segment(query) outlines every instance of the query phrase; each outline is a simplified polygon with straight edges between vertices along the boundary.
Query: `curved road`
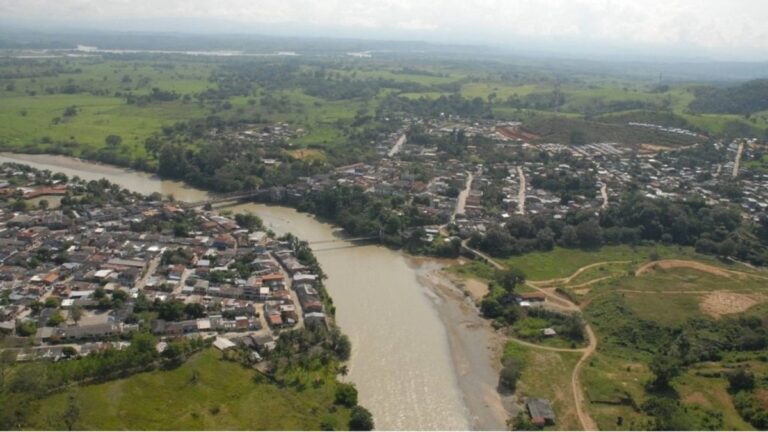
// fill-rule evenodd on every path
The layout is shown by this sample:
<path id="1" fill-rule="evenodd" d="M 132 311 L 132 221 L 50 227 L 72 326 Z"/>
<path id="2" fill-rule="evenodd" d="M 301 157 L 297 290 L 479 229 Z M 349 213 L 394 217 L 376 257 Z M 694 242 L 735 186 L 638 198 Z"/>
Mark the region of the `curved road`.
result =
<path id="1" fill-rule="evenodd" d="M 553 351 L 584 352 L 575 366 L 571 376 L 571 383 L 577 415 L 584 430 L 597 430 L 597 424 L 585 410 L 583 406 L 587 401 L 579 377 L 581 369 L 591 355 L 597 350 L 597 339 L 590 325 L 585 320 L 585 329 L 589 342 L 586 348 L 573 350 L 560 348 L 548 347 L 527 342 L 515 338 L 511 339 L 524 345 Z M 551 304 L 560 309 L 572 312 L 581 312 L 580 307 L 569 300 L 555 294 L 553 289 L 549 290 L 539 287 L 535 281 L 527 281 L 526 285 L 542 293 Z M 461 243 L 465 249 L 485 260 L 499 270 L 505 270 L 506 267 L 487 255 L 468 246 L 468 239 Z M 601 262 L 582 267 L 569 277 L 560 280 L 571 280 L 586 269 L 607 263 Z"/>

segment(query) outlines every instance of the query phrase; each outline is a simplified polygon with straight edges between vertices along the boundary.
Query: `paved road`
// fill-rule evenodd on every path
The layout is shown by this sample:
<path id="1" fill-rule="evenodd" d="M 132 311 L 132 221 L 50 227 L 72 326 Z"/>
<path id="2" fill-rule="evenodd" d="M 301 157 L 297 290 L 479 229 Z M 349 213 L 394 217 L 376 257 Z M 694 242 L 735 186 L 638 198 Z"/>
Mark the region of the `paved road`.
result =
<path id="1" fill-rule="evenodd" d="M 744 145 L 744 141 L 741 141 L 738 147 L 736 156 L 733 170 L 732 175 L 734 178 L 738 176 L 739 169 L 743 151 Z"/>
<path id="2" fill-rule="evenodd" d="M 456 216 L 459 214 L 465 214 L 465 209 L 466 201 L 471 190 L 471 186 L 474 178 L 473 174 L 471 172 L 467 172 L 468 177 L 465 184 L 465 188 L 461 191 L 457 199 L 457 204 L 451 217 L 451 222 L 455 222 Z"/>
<path id="3" fill-rule="evenodd" d="M 388 153 L 388 157 L 392 157 L 396 155 L 402 148 L 402 147 L 406 141 L 406 135 L 402 134 L 395 143 L 391 150 Z"/>
<path id="4" fill-rule="evenodd" d="M 525 214 L 526 189 L 526 178 L 521 166 L 517 166 L 517 171 L 519 178 L 518 206 L 517 213 L 520 214 Z"/>
<path id="5" fill-rule="evenodd" d="M 600 191 L 603 199 L 603 202 L 601 208 L 604 209 L 608 207 L 609 198 L 608 197 L 607 189 L 607 185 L 604 181 Z"/>

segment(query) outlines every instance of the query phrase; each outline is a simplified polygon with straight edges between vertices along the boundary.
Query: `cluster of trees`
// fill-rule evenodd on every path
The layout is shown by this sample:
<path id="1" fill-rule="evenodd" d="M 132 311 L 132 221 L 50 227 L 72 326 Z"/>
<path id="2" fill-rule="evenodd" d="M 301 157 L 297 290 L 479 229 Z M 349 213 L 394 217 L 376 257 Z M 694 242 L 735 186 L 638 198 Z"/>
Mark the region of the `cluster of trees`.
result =
<path id="1" fill-rule="evenodd" d="M 549 168 L 544 173 L 532 175 L 531 182 L 534 187 L 550 191 L 560 196 L 562 204 L 566 204 L 576 195 L 581 195 L 590 198 L 594 198 L 596 194 L 596 177 L 591 173 L 581 174 L 572 174 L 567 171 L 554 168 Z"/>
<path id="2" fill-rule="evenodd" d="M 680 425 L 698 425 L 697 429 L 717 428 L 719 414 L 707 411 L 690 413 L 690 406 L 683 406 L 679 400 L 664 395 L 675 394 L 671 389 L 675 378 L 682 374 L 687 368 L 700 362 L 721 361 L 727 352 L 747 352 L 758 353 L 768 348 L 768 324 L 759 314 L 724 318 L 717 321 L 707 318 L 695 318 L 674 327 L 667 326 L 637 317 L 618 292 L 593 299 L 586 311 L 600 336 L 602 349 L 650 353 L 652 357 L 648 365 L 654 377 L 645 386 L 651 396 L 641 408 L 654 418 L 653 423 L 645 427 L 660 430 L 680 429 Z M 754 403 L 754 377 L 747 371 L 735 370 L 726 374 L 735 403 L 745 419 L 759 428 L 765 428 L 766 411 Z"/>
<path id="3" fill-rule="evenodd" d="M 408 139 L 410 144 L 426 146 L 436 146 L 441 151 L 453 157 L 461 157 L 466 152 L 466 148 L 469 143 L 469 140 L 464 129 L 455 129 L 449 134 L 442 136 L 432 134 L 425 131 L 423 127 L 419 126 L 413 126 L 408 133 Z"/>
<path id="4" fill-rule="evenodd" d="M 734 405 L 743 419 L 751 424 L 758 430 L 764 430 L 768 429 L 768 410 L 765 405 L 756 392 L 756 378 L 753 372 L 743 368 L 740 368 L 727 374 L 727 378 L 729 383 L 729 391 L 733 396 Z"/>
<path id="5" fill-rule="evenodd" d="M 379 107 L 379 111 L 383 113 L 405 113 L 403 114 L 423 117 L 438 117 L 444 115 L 457 115 L 465 117 L 482 118 L 493 118 L 491 104 L 479 97 L 469 99 L 464 97 L 457 93 L 447 96 L 443 95 L 435 99 L 425 98 L 414 99 L 402 97 L 391 94 L 383 99 Z"/>
<path id="6" fill-rule="evenodd" d="M 504 105 L 512 108 L 521 109 L 553 110 L 565 104 L 567 99 L 564 93 L 557 91 L 551 92 L 534 92 L 521 97 L 516 94 L 509 96 L 503 103 Z"/>
<path id="7" fill-rule="evenodd" d="M 497 326 L 512 326 L 520 320 L 528 317 L 541 319 L 547 322 L 547 326 L 555 329 L 558 335 L 575 344 L 581 343 L 586 339 L 581 318 L 575 315 L 568 315 L 538 308 L 521 308 L 516 301 L 515 289 L 525 282 L 525 274 L 518 269 L 513 268 L 503 271 L 497 271 L 493 279 L 489 284 L 489 291 L 482 300 L 480 306 L 481 311 L 486 318 L 493 319 Z M 532 335 L 519 334 L 520 337 L 528 338 Z M 538 331 L 534 338 L 540 338 Z"/>
<path id="8" fill-rule="evenodd" d="M 151 90 L 151 93 L 138 95 L 131 93 L 126 93 L 125 95 L 126 103 L 141 106 L 145 106 L 154 102 L 167 102 L 177 100 L 180 96 L 179 94 L 173 91 L 162 90 L 156 87 Z"/>
<path id="9" fill-rule="evenodd" d="M 730 87 L 698 87 L 695 92 L 696 98 L 690 103 L 689 108 L 695 112 L 704 113 L 726 113 L 746 115 L 768 109 L 768 79 L 751 80 L 745 83 Z"/>
<path id="10" fill-rule="evenodd" d="M 52 362 L 36 362 L 14 365 L 12 359 L 5 356 L 12 351 L 4 351 L 0 363 L 0 404 L 3 408 L 0 412 L 0 428 L 7 430 L 18 428 L 23 425 L 28 417 L 35 414 L 38 400 L 73 383 L 108 380 L 157 367 L 166 364 L 177 364 L 185 355 L 204 346 L 204 341 L 197 339 L 190 339 L 171 343 L 172 348 L 161 356 L 156 349 L 156 339 L 148 333 L 136 333 L 132 336 L 130 346 L 122 350 L 110 349 L 68 361 Z M 70 355 L 74 355 L 73 350 L 68 350 Z M 12 366 L 13 374 L 9 373 Z"/>
<path id="11" fill-rule="evenodd" d="M 430 87 L 418 83 L 372 77 L 358 76 L 356 72 L 346 73 L 329 70 L 326 64 L 301 64 L 295 59 L 288 60 L 231 62 L 224 65 L 211 75 L 210 81 L 218 84 L 217 89 L 209 89 L 203 96 L 208 99 L 223 99 L 233 96 L 250 96 L 257 87 L 271 92 L 288 89 L 300 89 L 308 95 L 332 101 L 358 99 L 369 100 L 377 95 L 384 88 L 397 89 L 404 92 L 417 92 L 430 91 Z"/>
<path id="12" fill-rule="evenodd" d="M 310 176 L 326 171 L 329 167 L 316 159 L 306 160 L 296 159 L 280 148 L 266 148 L 249 143 L 217 139 L 208 139 L 198 146 L 193 146 L 189 143 L 199 132 L 197 124 L 168 130 L 162 135 L 147 139 L 146 148 L 158 161 L 158 174 L 165 178 L 182 180 L 199 187 L 220 192 L 227 192 L 256 189 L 261 186 L 283 186 L 302 176 Z M 280 166 L 269 166 L 262 163 L 265 158 L 276 159 L 280 162 Z"/>
<path id="13" fill-rule="evenodd" d="M 642 242 L 659 242 L 697 247 L 698 252 L 724 256 L 733 256 L 758 264 L 763 264 L 767 257 L 763 246 L 768 240 L 768 218 L 764 218 L 767 224 L 754 225 L 744 222 L 738 209 L 724 206 L 709 207 L 703 200 L 694 198 L 683 201 L 647 198 L 640 191 L 630 188 L 617 205 L 610 207 L 597 216 L 587 211 L 570 211 L 563 220 L 552 219 L 545 215 L 525 216 L 515 215 L 503 226 L 491 227 L 485 235 L 473 234 L 470 244 L 494 256 L 507 256 L 537 250 L 548 250 L 558 244 L 564 247 L 594 248 L 606 244 L 638 244 Z"/>
<path id="14" fill-rule="evenodd" d="M 327 189 L 302 197 L 300 201 L 294 203 L 300 211 L 305 211 L 329 220 L 342 227 L 352 236 L 378 236 L 383 243 L 397 247 L 404 247 L 415 250 L 423 246 L 424 233 L 423 226 L 440 223 L 437 219 L 419 211 L 418 207 L 412 204 L 408 205 L 402 197 L 382 197 L 366 193 L 362 188 L 341 186 L 331 189 Z"/>
<path id="15" fill-rule="evenodd" d="M 637 318 L 618 292 L 613 294 L 593 299 L 587 311 L 601 335 L 601 345 L 623 347 L 639 351 L 654 353 L 668 357 L 676 367 L 685 366 L 704 361 L 719 361 L 725 351 L 759 351 L 768 347 L 768 324 L 761 317 L 750 315 L 726 318 L 716 321 L 709 319 L 692 319 L 677 327 L 666 327 L 654 322 Z M 663 380 L 657 384 L 664 384 L 670 380 Z"/>

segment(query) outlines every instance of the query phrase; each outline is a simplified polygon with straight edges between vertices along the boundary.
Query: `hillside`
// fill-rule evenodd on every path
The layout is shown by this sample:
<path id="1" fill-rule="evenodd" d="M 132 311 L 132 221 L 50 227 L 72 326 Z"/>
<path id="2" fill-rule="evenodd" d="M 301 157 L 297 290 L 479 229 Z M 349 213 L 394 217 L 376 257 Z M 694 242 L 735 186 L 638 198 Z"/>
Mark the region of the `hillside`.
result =
<path id="1" fill-rule="evenodd" d="M 698 89 L 696 93 L 696 97 L 689 106 L 692 111 L 699 113 L 723 113 L 747 115 L 768 109 L 768 79 L 762 79 L 760 80 L 753 80 L 737 86 L 718 88 L 707 87 Z"/>

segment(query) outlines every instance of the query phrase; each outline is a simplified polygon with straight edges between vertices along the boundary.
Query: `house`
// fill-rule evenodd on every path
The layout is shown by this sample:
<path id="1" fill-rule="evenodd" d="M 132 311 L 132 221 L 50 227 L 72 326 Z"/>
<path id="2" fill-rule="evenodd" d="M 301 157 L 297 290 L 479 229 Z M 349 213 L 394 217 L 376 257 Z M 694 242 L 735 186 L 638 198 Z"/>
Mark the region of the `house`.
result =
<path id="1" fill-rule="evenodd" d="M 304 314 L 304 319 L 305 325 L 309 327 L 317 325 L 322 326 L 326 325 L 325 317 L 324 313 L 320 312 L 312 312 Z"/>
<path id="2" fill-rule="evenodd" d="M 221 351 L 225 351 L 236 347 L 236 344 L 230 340 L 226 338 L 220 337 L 216 337 L 215 341 L 213 342 L 213 346 Z"/>
<path id="3" fill-rule="evenodd" d="M 529 399 L 526 405 L 533 424 L 540 427 L 548 425 L 553 425 L 555 422 L 555 415 L 552 409 L 550 401 L 546 399 Z"/>
<path id="4" fill-rule="evenodd" d="M 546 328 L 542 330 L 543 335 L 547 337 L 553 337 L 557 335 L 557 332 L 552 328 Z"/>
<path id="5" fill-rule="evenodd" d="M 65 327 L 58 329 L 58 335 L 61 339 L 66 340 L 92 339 L 108 337 L 120 335 L 123 331 L 123 324 L 107 323 L 102 324 L 78 325 Z"/>
<path id="6" fill-rule="evenodd" d="M 521 300 L 522 301 L 526 301 L 531 303 L 538 302 L 536 303 L 544 302 L 546 301 L 546 297 L 544 294 L 536 292 L 532 292 L 530 293 L 522 293 L 518 296 Z"/>

